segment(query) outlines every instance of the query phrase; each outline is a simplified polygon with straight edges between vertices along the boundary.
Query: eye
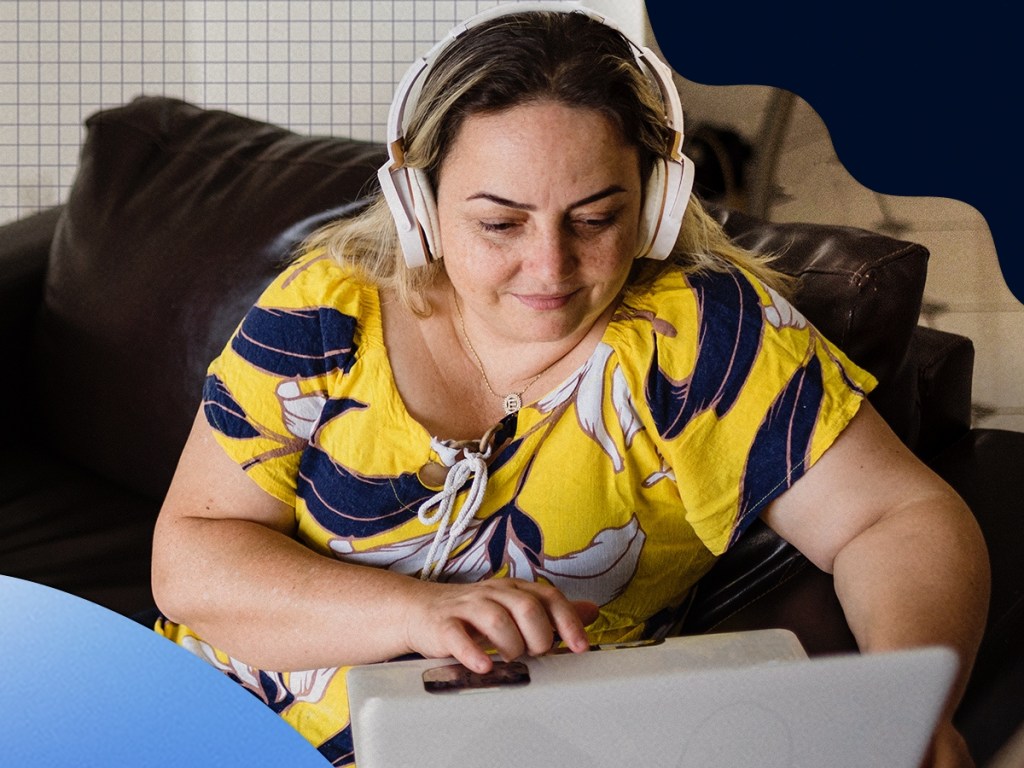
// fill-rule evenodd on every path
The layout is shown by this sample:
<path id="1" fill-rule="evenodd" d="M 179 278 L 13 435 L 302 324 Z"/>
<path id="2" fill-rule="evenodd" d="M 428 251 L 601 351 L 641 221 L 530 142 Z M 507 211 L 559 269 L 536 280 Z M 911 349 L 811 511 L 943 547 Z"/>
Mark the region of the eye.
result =
<path id="1" fill-rule="evenodd" d="M 517 226 L 517 222 L 505 221 L 489 221 L 483 220 L 478 223 L 480 227 L 484 232 L 491 233 L 502 233 L 510 231 Z"/>
<path id="2" fill-rule="evenodd" d="M 588 231 L 600 231 L 614 224 L 618 216 L 618 212 L 606 214 L 580 215 L 573 218 L 572 221 L 574 227 Z"/>

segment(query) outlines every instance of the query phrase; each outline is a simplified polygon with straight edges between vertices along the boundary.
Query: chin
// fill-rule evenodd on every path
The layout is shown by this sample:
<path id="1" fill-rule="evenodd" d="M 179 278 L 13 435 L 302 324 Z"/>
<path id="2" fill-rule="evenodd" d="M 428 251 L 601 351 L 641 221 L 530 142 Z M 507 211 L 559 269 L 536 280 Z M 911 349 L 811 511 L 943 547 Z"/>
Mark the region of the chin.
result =
<path id="1" fill-rule="evenodd" d="M 526 341 L 543 342 L 555 342 L 585 335 L 594 324 L 597 318 L 582 318 L 574 315 L 557 318 L 545 318 L 542 322 L 525 320 L 518 324 L 509 323 L 508 330 Z"/>

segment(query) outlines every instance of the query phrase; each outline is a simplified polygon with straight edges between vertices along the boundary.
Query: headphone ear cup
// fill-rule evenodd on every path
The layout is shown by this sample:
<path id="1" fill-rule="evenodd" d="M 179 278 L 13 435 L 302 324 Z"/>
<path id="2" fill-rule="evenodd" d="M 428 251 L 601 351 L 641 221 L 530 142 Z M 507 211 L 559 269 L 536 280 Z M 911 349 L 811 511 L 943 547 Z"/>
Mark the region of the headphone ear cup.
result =
<path id="1" fill-rule="evenodd" d="M 646 191 L 643 218 L 644 233 L 643 246 L 638 255 L 662 261 L 669 257 L 674 248 L 682 226 L 682 222 L 689 200 L 693 184 L 694 168 L 692 161 L 684 155 L 679 160 L 663 159 L 657 162 Z"/>
<path id="2" fill-rule="evenodd" d="M 428 252 L 428 261 L 442 259 L 440 236 L 439 221 L 435 197 L 427 175 L 420 169 L 409 167 L 408 172 L 412 194 L 415 214 L 424 238 Z"/>
<path id="3" fill-rule="evenodd" d="M 666 161 L 660 157 L 655 163 L 646 187 L 640 224 L 640 245 L 637 257 L 665 258 L 652 255 L 650 252 L 660 225 L 666 198 Z"/>
<path id="4" fill-rule="evenodd" d="M 389 208 L 396 226 L 396 233 L 404 260 L 409 268 L 417 268 L 429 264 L 430 256 L 418 219 L 410 175 L 405 168 L 392 168 L 391 164 L 387 163 L 379 168 L 378 175 L 381 191 Z"/>

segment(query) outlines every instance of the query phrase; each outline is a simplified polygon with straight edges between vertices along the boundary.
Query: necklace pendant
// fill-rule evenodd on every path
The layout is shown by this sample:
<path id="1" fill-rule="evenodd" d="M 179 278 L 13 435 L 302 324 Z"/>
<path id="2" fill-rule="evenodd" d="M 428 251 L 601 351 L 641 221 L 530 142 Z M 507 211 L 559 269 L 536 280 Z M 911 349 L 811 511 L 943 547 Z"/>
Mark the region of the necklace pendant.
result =
<path id="1" fill-rule="evenodd" d="M 511 392 L 504 396 L 503 404 L 506 415 L 510 415 L 519 411 L 522 407 L 522 399 L 519 393 Z"/>

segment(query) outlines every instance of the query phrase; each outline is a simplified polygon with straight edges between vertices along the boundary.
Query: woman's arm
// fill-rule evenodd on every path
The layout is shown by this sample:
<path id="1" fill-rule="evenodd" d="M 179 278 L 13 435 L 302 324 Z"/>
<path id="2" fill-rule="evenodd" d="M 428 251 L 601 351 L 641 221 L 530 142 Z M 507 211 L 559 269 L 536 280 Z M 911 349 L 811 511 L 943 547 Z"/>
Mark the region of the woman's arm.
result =
<path id="1" fill-rule="evenodd" d="M 764 516 L 767 524 L 811 559 L 819 568 L 833 574 L 836 592 L 860 649 L 868 652 L 934 644 L 948 645 L 960 654 L 961 670 L 946 707 L 940 741 L 966 685 L 983 632 L 989 597 L 989 570 L 986 546 L 972 513 L 952 489 L 921 462 L 900 441 L 871 406 L 866 402 L 837 440 L 802 478 L 770 505 Z"/>
<path id="2" fill-rule="evenodd" d="M 261 490 L 216 442 L 201 412 L 195 421 L 157 522 L 154 538 L 152 583 L 157 605 L 170 620 L 188 625 L 214 646 L 253 666 L 281 671 L 380 661 L 414 651 L 428 657 L 454 656 L 473 669 L 486 672 L 491 662 L 480 646 L 491 645 L 507 658 L 549 650 L 555 631 L 574 651 L 589 648 L 582 623 L 593 618 L 591 606 L 571 603 L 552 587 L 509 579 L 491 580 L 467 586 L 429 583 L 381 569 L 345 563 L 316 553 L 295 539 L 294 510 Z"/>

